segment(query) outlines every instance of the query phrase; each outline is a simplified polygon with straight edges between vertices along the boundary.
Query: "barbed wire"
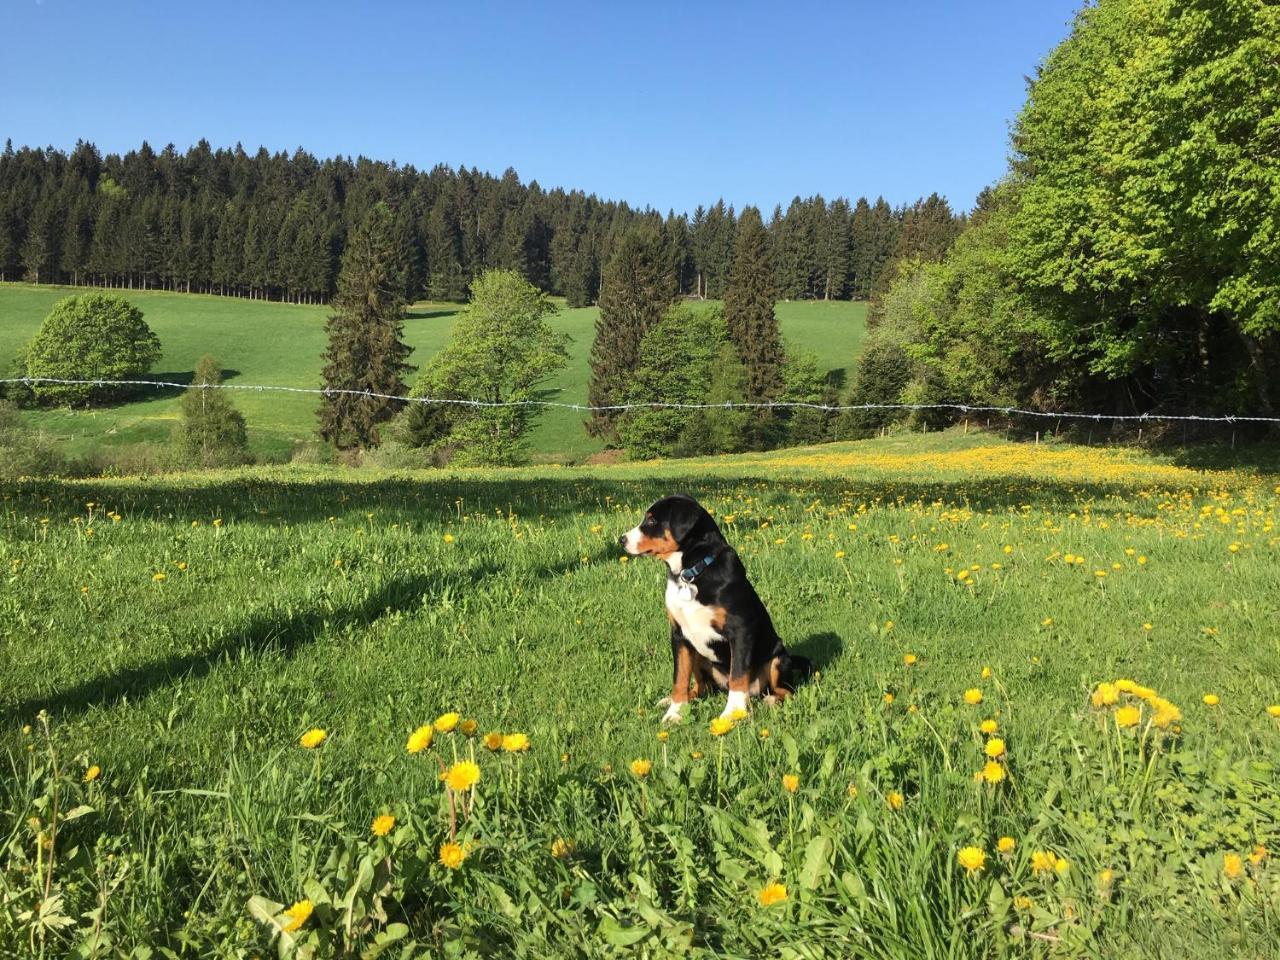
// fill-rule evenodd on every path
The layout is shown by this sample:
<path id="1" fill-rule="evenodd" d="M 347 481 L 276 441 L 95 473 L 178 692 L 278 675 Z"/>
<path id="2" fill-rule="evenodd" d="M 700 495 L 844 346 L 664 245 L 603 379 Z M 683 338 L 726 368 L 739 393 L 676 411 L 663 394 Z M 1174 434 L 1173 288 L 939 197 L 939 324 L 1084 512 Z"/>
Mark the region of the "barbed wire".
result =
<path id="1" fill-rule="evenodd" d="M 0 385 L 23 385 L 29 387 L 40 385 L 109 387 L 128 386 L 190 390 L 214 389 L 316 395 L 328 397 L 346 396 L 430 405 L 449 405 L 479 408 L 535 407 L 561 409 L 584 413 L 601 412 L 622 412 L 642 409 L 661 410 L 807 409 L 825 412 L 946 410 L 966 414 L 996 414 L 1075 420 L 1137 422 L 1270 423 L 1280 424 L 1280 417 L 1240 415 L 1111 414 L 1032 410 L 1015 407 L 950 403 L 911 404 L 904 403 L 829 404 L 798 401 L 735 401 L 695 403 L 669 402 L 642 402 L 596 405 L 537 399 L 490 401 L 470 399 L 403 396 L 372 391 L 325 387 L 313 388 L 230 383 L 200 384 L 144 379 L 121 380 L 109 379 L 69 379 L 38 377 L 0 378 Z"/>

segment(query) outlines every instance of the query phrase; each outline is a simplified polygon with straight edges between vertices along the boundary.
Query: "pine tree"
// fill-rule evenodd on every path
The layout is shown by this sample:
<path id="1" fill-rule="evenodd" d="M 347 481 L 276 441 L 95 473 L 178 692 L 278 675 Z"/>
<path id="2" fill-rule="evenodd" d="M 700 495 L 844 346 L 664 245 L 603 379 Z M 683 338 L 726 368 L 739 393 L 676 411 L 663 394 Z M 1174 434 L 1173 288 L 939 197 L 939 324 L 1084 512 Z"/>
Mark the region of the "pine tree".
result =
<path id="1" fill-rule="evenodd" d="M 405 362 L 411 350 L 403 341 L 404 302 L 401 296 L 403 281 L 396 267 L 396 253 L 392 244 L 393 218 L 388 206 L 379 202 L 370 211 L 361 225 L 349 238 L 333 304 L 335 312 L 325 324 L 329 342 L 322 374 L 326 389 L 403 396 L 408 390 L 403 378 L 413 368 Z M 342 449 L 374 447 L 379 443 L 378 426 L 403 406 L 403 402 L 377 397 L 337 393 L 326 396 L 319 412 L 321 437 Z"/>
<path id="2" fill-rule="evenodd" d="M 645 224 L 625 234 L 605 269 L 599 300 L 599 311 L 591 353 L 591 378 L 589 386 L 589 403 L 593 406 L 616 404 L 623 395 L 639 359 L 640 344 L 646 332 L 657 324 L 677 294 L 667 249 L 657 225 Z M 587 426 L 590 434 L 616 439 L 616 413 L 596 410 Z"/>
<path id="3" fill-rule="evenodd" d="M 782 369 L 784 354 L 780 331 L 774 308 L 776 298 L 768 235 L 756 208 L 744 208 L 739 220 L 733 267 L 725 296 L 724 313 L 730 336 L 747 370 L 746 398 L 754 403 L 775 400 L 783 388 Z"/>
<path id="4" fill-rule="evenodd" d="M 222 381 L 221 370 L 213 357 L 206 355 L 196 363 L 192 385 L 182 398 L 179 422 L 174 431 L 173 441 L 178 455 L 184 465 L 207 467 L 227 466 L 246 462 L 249 458 L 244 416 L 234 407 L 225 390 L 216 388 Z"/>

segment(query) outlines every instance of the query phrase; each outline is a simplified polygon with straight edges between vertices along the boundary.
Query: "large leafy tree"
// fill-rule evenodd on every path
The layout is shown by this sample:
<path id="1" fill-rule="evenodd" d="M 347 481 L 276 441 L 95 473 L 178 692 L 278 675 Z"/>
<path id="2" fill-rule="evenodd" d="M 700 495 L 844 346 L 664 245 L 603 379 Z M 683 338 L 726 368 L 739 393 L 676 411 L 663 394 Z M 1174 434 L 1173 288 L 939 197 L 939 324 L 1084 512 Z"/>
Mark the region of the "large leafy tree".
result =
<path id="1" fill-rule="evenodd" d="M 43 322 L 26 355 L 26 371 L 28 377 L 68 380 L 131 380 L 148 372 L 161 355 L 160 342 L 144 320 L 142 311 L 121 297 L 98 292 L 65 298 L 57 303 Z M 43 384 L 32 387 L 37 399 L 53 403 L 84 404 L 117 399 L 129 391 L 107 383 L 97 384 Z"/>
<path id="2" fill-rule="evenodd" d="M 538 387 L 567 363 L 568 336 L 553 329 L 547 321 L 557 310 L 548 297 L 514 270 L 489 270 L 473 282 L 471 301 L 458 317 L 450 344 L 425 367 L 413 394 L 418 397 L 451 400 L 476 400 L 492 406 L 413 404 L 406 413 L 403 434 L 412 443 L 448 449 L 455 463 L 478 465 L 507 465 L 522 462 L 527 456 L 525 441 L 540 409 L 523 402 L 538 399 Z"/>
<path id="3" fill-rule="evenodd" d="M 645 334 L 656 325 L 675 298 L 677 291 L 668 251 L 657 225 L 646 224 L 626 233 L 605 270 L 599 301 L 599 312 L 591 354 L 591 376 L 588 393 L 591 406 L 617 405 L 628 388 L 640 355 L 640 344 Z M 589 432 L 614 439 L 617 412 L 596 410 L 588 424 Z"/>
<path id="4" fill-rule="evenodd" d="M 1280 16 L 1280 6 L 1260 0 L 1103 0 L 1080 13 L 1071 36 L 1051 54 L 1033 85 L 1015 130 L 1015 170 L 1021 182 L 1019 209 L 1011 223 L 1010 248 L 1013 270 L 1054 328 L 1051 346 L 1056 356 L 1111 387 L 1117 405 L 1212 402 L 1229 410 L 1255 406 L 1272 413 L 1280 401 Z"/>
<path id="5" fill-rule="evenodd" d="M 352 236 L 344 254 L 337 294 L 333 301 L 334 312 L 327 321 L 328 348 L 324 354 L 323 382 L 326 388 L 337 392 L 326 394 L 319 412 L 321 437 L 342 449 L 375 447 L 379 441 L 378 425 L 400 410 L 404 402 L 388 398 L 406 394 L 405 376 L 412 368 L 406 361 L 412 349 L 403 342 L 404 304 L 401 293 L 403 285 L 392 240 L 393 218 L 386 204 L 376 204 Z"/>

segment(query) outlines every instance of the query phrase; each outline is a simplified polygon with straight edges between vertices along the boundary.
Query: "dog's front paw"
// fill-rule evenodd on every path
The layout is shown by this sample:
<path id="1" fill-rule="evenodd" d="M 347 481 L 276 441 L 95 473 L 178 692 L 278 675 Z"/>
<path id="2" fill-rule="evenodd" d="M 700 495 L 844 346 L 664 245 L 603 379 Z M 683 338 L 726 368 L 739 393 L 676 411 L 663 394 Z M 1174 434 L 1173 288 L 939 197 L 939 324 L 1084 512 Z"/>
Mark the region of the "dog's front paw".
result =
<path id="1" fill-rule="evenodd" d="M 724 719 L 736 720 L 741 718 L 743 714 L 750 714 L 749 701 L 743 693 L 736 691 L 731 691 L 728 696 L 726 705 L 720 716 Z"/>
<path id="2" fill-rule="evenodd" d="M 766 694 L 762 699 L 765 704 L 772 707 L 780 702 L 778 698 L 772 694 Z"/>
<path id="3" fill-rule="evenodd" d="M 669 706 L 673 704 L 672 697 L 668 695 L 658 700 L 655 705 L 659 707 Z"/>
<path id="4" fill-rule="evenodd" d="M 669 705 L 667 710 L 662 718 L 662 723 L 677 723 L 682 721 L 683 717 L 682 711 L 684 704 L 672 702 L 667 698 Z"/>

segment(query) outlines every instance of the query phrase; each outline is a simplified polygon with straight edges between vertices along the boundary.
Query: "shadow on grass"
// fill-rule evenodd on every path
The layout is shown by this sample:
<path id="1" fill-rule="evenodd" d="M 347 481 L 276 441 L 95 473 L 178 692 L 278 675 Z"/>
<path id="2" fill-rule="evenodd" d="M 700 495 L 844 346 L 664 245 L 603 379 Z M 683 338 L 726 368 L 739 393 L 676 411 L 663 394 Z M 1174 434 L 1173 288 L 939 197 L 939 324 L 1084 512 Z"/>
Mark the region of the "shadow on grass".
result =
<path id="1" fill-rule="evenodd" d="M 13 509 L 40 511 L 67 509 L 76 514 L 88 498 L 134 518 L 172 517 L 182 523 L 219 517 L 226 523 L 265 524 L 323 522 L 330 516 L 384 519 L 446 522 L 462 513 L 514 514 L 526 520 L 554 521 L 590 513 L 612 512 L 621 504 L 638 511 L 658 498 L 680 490 L 709 503 L 741 495 L 747 489 L 765 505 L 801 498 L 833 504 L 843 502 L 941 502 L 997 512 L 1029 506 L 1048 511 L 1077 508 L 1080 503 L 1115 497 L 1137 501 L 1138 484 L 1126 481 L 1073 482 L 1008 475 L 929 481 L 919 479 L 778 475 L 767 462 L 743 466 L 741 474 L 723 477 L 708 472 L 622 479 L 575 475 L 537 477 L 459 477 L 429 472 L 371 479 L 303 475 L 298 477 L 212 474 L 208 480 L 159 477 L 121 483 L 86 481 L 35 480 L 1 484 Z M 616 537 L 631 521 L 630 514 L 618 518 L 619 531 L 604 531 Z"/>
<path id="2" fill-rule="evenodd" d="M 454 317 L 463 309 L 463 305 L 459 304 L 456 308 L 432 309 L 410 309 L 406 311 L 405 316 L 406 320 L 427 320 Z"/>
<path id="3" fill-rule="evenodd" d="M 844 643 L 841 637 L 833 632 L 827 631 L 812 634 L 793 644 L 787 644 L 788 651 L 809 658 L 813 663 L 816 670 L 821 671 L 843 654 Z"/>
<path id="4" fill-rule="evenodd" d="M 427 595 L 473 586 L 498 571 L 492 563 L 477 563 L 464 570 L 436 576 L 420 574 L 399 577 L 382 584 L 356 602 L 336 608 L 316 606 L 306 610 L 286 612 L 276 609 L 257 612 L 208 648 L 124 669 L 110 676 L 94 678 L 42 696 L 32 696 L 0 707 L 0 718 L 27 722 L 43 708 L 55 717 L 109 704 L 123 697 L 139 699 L 178 680 L 202 678 L 223 663 L 231 663 L 243 656 L 276 653 L 289 657 L 324 634 L 349 624 L 369 625 L 383 616 L 420 607 Z"/>

